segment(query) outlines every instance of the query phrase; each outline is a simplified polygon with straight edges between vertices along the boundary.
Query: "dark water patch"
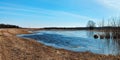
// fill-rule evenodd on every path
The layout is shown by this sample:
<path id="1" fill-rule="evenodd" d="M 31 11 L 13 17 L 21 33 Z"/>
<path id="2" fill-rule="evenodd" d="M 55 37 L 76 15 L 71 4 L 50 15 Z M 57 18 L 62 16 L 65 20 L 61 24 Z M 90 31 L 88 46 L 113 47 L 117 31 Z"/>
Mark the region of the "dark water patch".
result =
<path id="1" fill-rule="evenodd" d="M 32 35 L 28 36 L 30 35 L 24 36 L 21 37 L 36 39 L 34 40 L 41 41 L 47 43 L 49 43 L 54 44 L 58 46 L 62 46 L 75 47 L 82 46 L 86 46 L 87 45 L 81 43 L 90 42 L 84 39 L 85 38 L 75 37 L 69 37 L 61 35 L 55 34 L 47 34 L 45 33 L 41 35 Z M 79 45 L 78 43 L 74 43 L 74 41 L 79 42 Z M 80 42 L 81 40 L 82 38 L 82 42 Z"/>

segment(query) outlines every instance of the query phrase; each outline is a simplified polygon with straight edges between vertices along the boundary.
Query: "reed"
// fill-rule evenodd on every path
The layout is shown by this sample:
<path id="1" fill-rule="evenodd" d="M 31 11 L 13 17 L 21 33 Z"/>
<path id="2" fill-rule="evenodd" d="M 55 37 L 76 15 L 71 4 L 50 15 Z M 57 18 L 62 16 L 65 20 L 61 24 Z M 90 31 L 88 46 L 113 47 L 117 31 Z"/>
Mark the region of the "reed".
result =
<path id="1" fill-rule="evenodd" d="M 103 37 L 104 36 L 104 38 L 109 39 L 112 37 L 113 39 L 118 39 L 118 38 L 120 39 L 120 33 L 119 32 L 120 32 L 120 18 L 111 18 L 111 19 L 105 20 L 105 19 L 102 19 L 101 22 L 98 23 L 98 26 L 100 28 L 100 30 L 103 34 L 100 35 L 100 37 Z M 106 22 L 107 24 L 105 25 Z M 104 21 L 107 21 L 107 22 Z M 108 23 L 107 22 L 108 22 Z M 98 35 L 99 35 L 99 34 Z"/>

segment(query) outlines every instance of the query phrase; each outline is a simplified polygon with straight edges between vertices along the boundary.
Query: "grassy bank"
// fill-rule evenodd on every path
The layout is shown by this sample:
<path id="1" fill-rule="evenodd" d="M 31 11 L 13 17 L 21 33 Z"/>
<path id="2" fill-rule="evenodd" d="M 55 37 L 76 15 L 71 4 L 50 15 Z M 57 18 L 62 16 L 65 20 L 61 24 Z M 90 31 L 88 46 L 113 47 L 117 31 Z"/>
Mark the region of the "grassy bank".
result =
<path id="1" fill-rule="evenodd" d="M 116 56 L 108 55 L 109 56 L 103 55 L 95 54 L 88 52 L 76 53 L 78 52 L 73 52 L 61 49 L 57 49 L 52 47 L 46 46 L 35 41 L 36 40 L 28 39 L 30 40 L 22 38 L 15 36 L 18 34 L 27 34 L 31 33 L 27 31 L 33 30 L 32 31 L 37 29 L 3 29 L 1 30 L 0 31 L 0 60 L 119 60 L 120 58 L 120 56 Z"/>

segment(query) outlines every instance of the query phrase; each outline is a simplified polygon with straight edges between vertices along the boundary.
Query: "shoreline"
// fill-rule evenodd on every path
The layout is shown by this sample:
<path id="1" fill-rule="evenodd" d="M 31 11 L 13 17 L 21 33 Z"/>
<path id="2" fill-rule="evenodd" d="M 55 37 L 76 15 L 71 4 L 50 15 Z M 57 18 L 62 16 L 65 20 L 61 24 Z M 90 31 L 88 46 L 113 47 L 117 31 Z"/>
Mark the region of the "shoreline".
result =
<path id="1" fill-rule="evenodd" d="M 54 47 L 47 46 L 36 41 L 32 39 L 27 39 L 16 36 L 16 35 L 21 34 L 30 34 L 29 30 L 30 31 L 36 31 L 41 29 L 2 29 L 4 30 L 0 30 L 0 60 L 119 60 L 120 58 L 120 56 L 106 55 L 95 54 L 88 52 L 75 52 L 62 49 L 52 48 Z"/>

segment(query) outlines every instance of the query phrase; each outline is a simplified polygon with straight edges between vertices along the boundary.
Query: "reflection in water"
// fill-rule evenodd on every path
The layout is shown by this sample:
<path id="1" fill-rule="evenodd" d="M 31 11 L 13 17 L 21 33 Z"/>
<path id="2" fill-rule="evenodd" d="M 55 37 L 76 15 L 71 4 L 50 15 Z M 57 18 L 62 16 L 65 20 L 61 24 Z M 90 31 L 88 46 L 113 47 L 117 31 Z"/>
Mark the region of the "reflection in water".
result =
<path id="1" fill-rule="evenodd" d="M 113 54 L 119 55 L 120 53 L 120 39 L 111 39 L 112 43 L 112 45 L 114 45 L 109 47 L 111 48 L 112 46 L 112 50 L 114 51 L 111 51 L 115 53 Z"/>
<path id="2" fill-rule="evenodd" d="M 92 37 L 93 38 L 95 32 L 91 30 L 90 31 L 86 31 L 88 32 L 86 33 L 88 37 Z"/>
<path id="3" fill-rule="evenodd" d="M 120 53 L 120 39 L 119 38 L 115 38 L 115 36 L 116 34 L 112 32 L 102 32 L 103 34 L 102 35 L 104 38 L 105 39 L 101 39 L 101 38 L 99 39 L 104 41 L 104 45 L 102 45 L 100 45 L 100 49 L 101 47 L 102 46 L 102 49 L 103 53 L 106 53 L 114 55 L 119 55 Z M 101 35 L 99 36 L 101 37 Z M 101 33 L 101 32 L 100 31 L 100 33 Z M 105 48 L 104 49 L 104 47 L 105 47 Z"/>
<path id="4" fill-rule="evenodd" d="M 37 41 L 46 45 L 51 46 L 56 48 L 60 48 L 68 50 L 70 50 L 78 52 L 90 51 L 91 52 L 101 54 L 111 54 L 116 55 L 120 54 L 120 40 L 118 39 L 112 39 L 114 38 L 107 39 L 103 38 L 105 39 L 95 39 L 93 38 L 94 34 L 98 33 L 102 33 L 101 32 L 87 31 L 83 31 L 79 30 L 81 31 L 41 31 L 37 33 L 39 34 L 32 34 L 24 35 L 21 37 L 27 38 L 31 38 L 37 40 Z M 84 34 L 87 33 L 86 35 Z M 106 33 L 109 34 L 111 33 Z"/>

